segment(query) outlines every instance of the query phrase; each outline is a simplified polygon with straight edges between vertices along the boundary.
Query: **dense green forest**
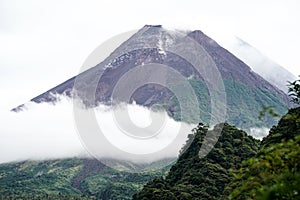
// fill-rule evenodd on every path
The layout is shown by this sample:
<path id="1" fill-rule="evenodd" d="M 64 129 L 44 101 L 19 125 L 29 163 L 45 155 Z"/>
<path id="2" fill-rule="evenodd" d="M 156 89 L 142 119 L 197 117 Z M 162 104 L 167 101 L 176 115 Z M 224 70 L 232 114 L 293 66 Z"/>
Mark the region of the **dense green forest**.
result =
<path id="1" fill-rule="evenodd" d="M 204 141 L 203 139 L 206 134 L 214 134 L 214 132 L 220 125 L 216 126 L 211 132 L 202 126 L 196 130 L 195 137 L 190 146 L 179 158 L 177 162 L 171 169 L 166 178 L 156 178 L 145 185 L 142 191 L 134 195 L 133 200 L 141 199 L 145 200 L 149 199 L 172 199 L 176 200 L 193 199 L 290 199 L 300 199 L 300 107 L 297 108 L 290 109 L 288 113 L 280 119 L 278 125 L 271 128 L 269 135 L 260 142 L 238 129 L 225 123 L 222 131 L 222 135 L 219 139 L 213 150 L 205 157 L 200 159 L 198 153 L 201 145 Z"/>
<path id="2" fill-rule="evenodd" d="M 233 178 L 233 176 L 229 169 L 237 169 L 241 167 L 242 162 L 252 157 L 257 153 L 259 146 L 259 141 L 248 135 L 244 132 L 226 123 L 215 126 L 213 130 L 208 130 L 205 126 L 199 125 L 195 132 L 194 138 L 189 147 L 179 158 L 176 164 L 172 166 L 171 170 L 166 178 L 157 178 L 147 184 L 141 192 L 135 195 L 133 199 L 195 199 L 216 199 L 220 198 L 225 187 Z M 219 139 L 210 137 L 209 140 L 218 140 L 214 147 L 207 156 L 201 159 L 199 156 L 199 151 L 202 144 L 210 142 L 205 136 L 208 134 L 218 137 L 216 133 L 221 129 L 222 133 Z"/>
<path id="3" fill-rule="evenodd" d="M 164 176 L 167 172 L 169 167 L 159 170 L 140 173 L 132 173 L 126 172 L 126 168 L 131 167 L 141 167 L 130 163 L 121 163 L 120 165 L 124 170 L 118 171 L 107 167 L 97 160 L 89 159 L 70 158 L 70 159 L 39 161 L 27 161 L 15 163 L 0 164 L 0 199 L 131 199 L 132 195 L 142 189 L 143 185 L 157 176 Z M 151 167 L 155 168 L 156 162 Z"/>
<path id="4" fill-rule="evenodd" d="M 279 125 L 272 128 L 269 135 L 261 141 L 261 148 L 257 155 L 244 163 L 241 169 L 235 171 L 235 178 L 225 190 L 225 194 L 229 194 L 229 199 L 300 199 L 300 122 L 300 108 L 292 109 L 280 120 Z"/>
<path id="5" fill-rule="evenodd" d="M 275 118 L 271 115 L 265 115 L 262 119 L 258 119 L 257 116 L 262 107 L 273 107 L 275 114 L 284 115 L 287 111 L 289 106 L 276 95 L 269 91 L 258 87 L 250 87 L 236 80 L 230 79 L 223 79 L 226 94 L 227 114 L 226 122 L 241 128 L 244 130 L 248 130 L 253 127 L 262 127 L 260 126 L 270 127 L 278 122 L 278 118 Z M 191 80 L 189 82 L 195 92 L 199 105 L 194 105 L 190 103 L 186 109 L 192 112 L 195 108 L 195 106 L 199 106 L 201 121 L 206 124 L 210 122 L 211 116 L 211 96 L 204 81 L 198 80 Z M 164 105 L 165 109 L 168 110 L 170 116 L 179 121 L 186 121 L 190 123 L 199 123 L 197 116 L 195 120 L 192 115 L 180 116 L 183 114 L 180 110 L 180 104 L 175 96 Z M 184 87 L 179 83 L 175 86 L 176 91 L 184 93 L 185 91 Z M 185 96 L 187 102 L 194 102 L 192 96 Z M 170 113 L 169 107 L 172 108 Z"/>

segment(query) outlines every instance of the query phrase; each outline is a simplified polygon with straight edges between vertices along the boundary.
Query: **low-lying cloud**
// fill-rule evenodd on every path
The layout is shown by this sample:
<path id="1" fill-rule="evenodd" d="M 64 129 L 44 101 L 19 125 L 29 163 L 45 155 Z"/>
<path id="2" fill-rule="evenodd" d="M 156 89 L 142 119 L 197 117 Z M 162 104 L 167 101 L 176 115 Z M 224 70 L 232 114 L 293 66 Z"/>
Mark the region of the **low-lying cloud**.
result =
<path id="1" fill-rule="evenodd" d="M 167 115 L 165 111 L 153 111 L 147 108 L 137 105 L 121 105 L 114 107 L 110 107 L 101 105 L 94 109 L 85 109 L 80 106 L 75 106 L 75 109 L 79 109 L 79 121 L 87 120 L 86 115 L 90 112 L 94 112 L 98 130 L 89 127 L 83 131 L 78 129 L 78 119 L 74 121 L 74 105 L 71 99 L 63 97 L 60 101 L 54 105 L 50 103 L 28 103 L 25 110 L 17 113 L 9 111 L 1 112 L 0 117 L 1 121 L 0 132 L 0 163 L 33 159 L 33 160 L 54 159 L 74 157 L 91 157 L 95 156 L 101 159 L 108 159 L 127 160 L 139 163 L 142 162 L 152 162 L 156 160 L 178 156 L 180 150 L 187 140 L 187 136 L 195 126 L 195 125 L 175 121 Z M 251 128 L 250 135 L 260 140 L 267 135 L 269 130 L 268 128 Z M 88 141 L 94 141 L 98 148 L 94 149 Z M 100 129 L 104 139 L 97 140 Z M 95 131 L 96 137 L 87 135 Z M 91 138 L 86 139 L 87 136 Z"/>
<path id="2" fill-rule="evenodd" d="M 61 102 L 54 105 L 46 103 L 37 104 L 33 103 L 28 103 L 26 106 L 26 110 L 16 113 L 9 111 L 1 112 L 0 117 L 1 121 L 0 134 L 0 162 L 6 162 L 30 159 L 39 159 L 58 158 L 78 156 L 85 152 L 83 147 L 75 130 L 72 115 L 72 109 L 71 102 L 64 98 Z"/>
<path id="3" fill-rule="evenodd" d="M 69 99 L 61 97 L 61 101 L 55 104 L 43 103 L 38 104 L 34 103 L 27 103 L 26 110 L 16 113 L 8 111 L 0 113 L 0 118 L 2 122 L 0 128 L 0 163 L 32 159 L 51 159 L 71 157 L 91 157 L 88 152 L 89 148 L 82 138 L 82 132 L 76 131 L 76 126 L 73 111 L 74 113 L 73 102 Z M 143 107 L 136 105 L 125 105 L 114 108 L 110 108 L 102 105 L 93 110 L 96 114 L 98 125 L 108 141 L 104 141 L 97 141 L 99 146 L 105 147 L 105 142 L 109 141 L 113 145 L 117 148 L 130 154 L 147 154 L 159 151 L 174 141 L 173 139 L 177 136 L 180 127 L 185 127 L 181 131 L 176 144 L 174 148 L 170 148 L 162 153 L 152 157 L 152 161 L 168 157 L 175 157 L 187 139 L 187 134 L 191 133 L 191 130 L 194 126 L 172 120 L 165 112 L 155 112 Z M 141 139 L 129 134 L 124 134 L 124 128 L 119 126 L 117 117 L 129 112 L 130 121 L 138 127 L 143 128 L 147 127 L 154 121 L 153 117 L 157 117 L 164 120 L 160 132 L 153 136 L 151 134 L 147 137 Z M 125 155 L 109 151 L 109 149 L 102 149 L 102 152 L 98 152 L 97 157 L 109 157 L 114 159 L 131 160 L 132 157 L 122 157 Z M 90 110 L 81 109 L 83 113 L 90 111 Z M 147 160 L 132 160 L 138 162 Z M 86 130 L 87 132 L 94 130 Z"/>

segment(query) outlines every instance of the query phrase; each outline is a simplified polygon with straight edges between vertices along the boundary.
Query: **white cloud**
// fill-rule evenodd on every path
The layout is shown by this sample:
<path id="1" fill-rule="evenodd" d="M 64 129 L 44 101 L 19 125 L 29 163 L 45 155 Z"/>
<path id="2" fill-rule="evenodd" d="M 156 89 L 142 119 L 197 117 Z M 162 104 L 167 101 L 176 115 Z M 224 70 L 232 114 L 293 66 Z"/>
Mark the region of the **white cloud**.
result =
<path id="1" fill-rule="evenodd" d="M 74 129 L 72 114 L 71 103 L 66 99 L 55 106 L 48 104 L 28 104 L 28 110 L 22 112 L 16 113 L 8 111 L 2 111 L 0 115 L 1 122 L 0 131 L 0 162 L 6 162 L 18 160 L 53 158 L 60 158 L 62 157 L 79 155 L 83 150 L 78 137 Z"/>
<path id="2" fill-rule="evenodd" d="M 250 135 L 257 139 L 261 140 L 268 135 L 270 129 L 266 127 L 252 127 L 254 128 L 250 128 Z"/>
<path id="3" fill-rule="evenodd" d="M 96 141 L 99 146 L 101 151 L 90 151 L 89 143 L 84 139 L 86 134 L 92 131 L 96 134 L 97 130 L 87 128 L 82 132 L 77 132 L 76 126 L 73 115 L 73 104 L 71 100 L 61 97 L 61 101 L 54 106 L 52 104 L 44 103 L 38 104 L 34 103 L 30 103 L 26 105 L 28 109 L 22 112 L 16 113 L 7 111 L 0 113 L 1 124 L 0 129 L 0 163 L 20 160 L 35 159 L 46 159 L 61 158 L 77 156 L 88 156 L 88 151 L 99 158 L 108 157 L 114 159 L 130 160 L 138 162 L 145 161 L 152 161 L 168 157 L 173 157 L 177 156 L 189 133 L 194 126 L 183 123 L 177 122 L 167 116 L 166 112 L 154 112 L 137 105 L 132 105 L 117 107 L 113 109 L 104 106 L 100 106 L 95 109 L 97 122 L 107 140 L 100 140 Z M 128 108 L 130 118 L 136 126 L 141 127 L 141 130 L 150 131 L 146 127 L 157 119 L 165 119 L 160 129 L 149 129 L 154 130 L 152 134 L 156 133 L 154 137 L 150 137 L 145 139 L 136 139 L 144 132 L 132 133 L 136 137 L 132 137 L 124 133 L 128 124 L 119 125 L 115 117 L 122 116 L 127 113 Z M 112 145 L 122 151 L 111 151 L 107 142 Z M 147 154 L 151 154 L 159 151 L 149 160 L 145 159 Z M 81 108 L 81 114 L 86 113 L 89 111 Z M 133 155 L 143 155 L 137 159 Z M 128 152 L 127 157 L 121 152 Z M 180 134 L 178 140 L 173 140 Z M 171 147 L 167 145 L 175 142 Z M 98 139 L 96 138 L 88 138 L 92 140 Z M 166 148 L 166 151 L 161 151 Z M 144 133 L 149 134 L 149 132 Z"/>

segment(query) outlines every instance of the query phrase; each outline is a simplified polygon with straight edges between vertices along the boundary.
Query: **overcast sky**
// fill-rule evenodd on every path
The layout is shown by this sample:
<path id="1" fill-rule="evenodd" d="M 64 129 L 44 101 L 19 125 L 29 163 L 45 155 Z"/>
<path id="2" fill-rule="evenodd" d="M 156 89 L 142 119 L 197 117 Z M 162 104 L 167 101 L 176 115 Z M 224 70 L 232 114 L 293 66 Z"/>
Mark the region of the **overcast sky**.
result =
<path id="1" fill-rule="evenodd" d="M 118 1 L 114 0 L 81 1 L 77 0 L 0 0 L 0 87 L 2 96 L 6 96 L 6 100 L 1 99 L 1 107 L 10 108 L 22 103 L 69 78 L 77 74 L 83 62 L 95 48 L 108 39 L 118 34 L 140 28 L 146 24 L 160 24 L 170 27 L 189 29 L 200 29 L 222 44 L 222 40 L 229 35 L 235 35 L 241 38 L 296 75 L 300 74 L 300 62 L 299 58 L 300 46 L 300 5 L 299 1 L 280 0 L 253 0 L 249 1 L 231 0 L 222 1 L 210 0 L 205 1 L 199 0 L 192 1 L 158 0 L 145 1 L 137 0 Z"/>

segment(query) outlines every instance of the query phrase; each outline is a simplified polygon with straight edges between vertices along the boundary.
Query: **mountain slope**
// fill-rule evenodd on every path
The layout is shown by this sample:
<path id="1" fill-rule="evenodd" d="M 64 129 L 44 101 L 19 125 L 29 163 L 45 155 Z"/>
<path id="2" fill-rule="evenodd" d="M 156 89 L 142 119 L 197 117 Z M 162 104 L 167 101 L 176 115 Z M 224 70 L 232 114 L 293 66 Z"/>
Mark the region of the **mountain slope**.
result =
<path id="1" fill-rule="evenodd" d="M 200 45 L 216 66 L 222 77 L 225 87 L 227 106 L 227 116 L 225 120 L 243 129 L 249 129 L 250 127 L 263 125 L 270 126 L 277 122 L 272 118 L 268 118 L 263 121 L 257 120 L 257 114 L 262 107 L 273 106 L 275 111 L 280 114 L 285 113 L 289 104 L 288 96 L 284 93 L 255 73 L 244 63 L 199 30 L 186 33 L 172 32 L 168 31 L 160 26 L 153 26 L 147 25 L 122 44 L 105 60 L 94 67 L 36 97 L 31 100 L 38 103 L 43 102 L 54 102 L 58 99 L 52 94 L 62 94 L 79 97 L 89 107 L 97 106 L 99 102 L 107 104 L 114 102 L 126 101 L 127 90 L 113 97 L 113 95 L 116 85 L 122 76 L 139 66 L 143 66 L 149 64 L 164 65 L 178 72 L 189 81 L 195 92 L 200 103 L 199 106 L 201 121 L 209 123 L 212 113 L 211 94 L 209 85 L 205 80 L 206 74 L 200 74 L 189 61 L 175 53 L 171 50 L 174 43 L 182 43 L 188 38 Z M 129 102 L 135 101 L 138 104 L 150 107 L 156 104 L 162 105 L 167 111 L 170 116 L 177 120 L 198 123 L 192 115 L 195 109 L 194 105 L 189 105 L 186 109 L 191 111 L 189 116 L 183 119 L 180 113 L 180 102 L 170 89 L 158 84 L 146 83 L 151 77 L 143 76 L 139 78 L 138 74 L 132 82 L 145 83 L 130 95 Z M 198 50 L 188 44 L 182 44 L 177 50 L 188 54 L 195 55 L 199 54 Z M 161 74 L 158 78 L 160 82 L 168 82 L 171 75 L 162 71 L 157 73 L 154 68 L 148 74 Z M 199 61 L 202 66 L 210 67 L 205 65 L 207 59 L 205 57 Z M 75 89 L 74 91 L 74 83 L 79 80 Z M 22 106 L 13 110 L 15 111 L 21 110 Z M 199 116 L 199 113 L 195 113 L 194 116 Z M 180 93 L 185 93 L 184 88 Z M 187 95 L 187 99 L 193 98 Z M 180 88 L 180 82 L 179 85 L 175 88 Z"/>
<path id="2" fill-rule="evenodd" d="M 151 180 L 155 177 L 164 175 L 169 168 L 141 173 L 128 173 L 124 171 L 117 171 L 106 166 L 97 160 L 87 159 L 69 158 L 71 159 L 66 159 L 42 161 L 27 161 L 15 163 L 0 164 L 0 198 L 9 199 L 100 199 L 131 199 L 132 195 L 140 190 L 145 183 Z M 123 165 L 124 170 L 127 166 L 140 167 L 128 163 Z"/>
<path id="3" fill-rule="evenodd" d="M 265 79 L 286 93 L 288 92 L 287 80 L 296 80 L 296 78 L 292 73 L 288 71 L 284 68 L 271 60 L 264 55 L 255 48 L 239 38 L 235 38 L 235 40 L 231 43 L 233 44 L 226 45 L 231 52 L 248 65 L 257 73 Z"/>
<path id="4" fill-rule="evenodd" d="M 258 141 L 253 138 L 242 131 L 225 123 L 222 132 L 222 134 L 218 141 L 212 150 L 206 157 L 200 159 L 199 152 L 201 145 L 207 142 L 204 135 L 212 135 L 220 129 L 223 125 L 216 125 L 212 131 L 208 131 L 204 128 L 198 127 L 194 136 L 194 139 L 189 147 L 179 158 L 176 164 L 172 166 L 171 170 L 165 179 L 161 178 L 157 178 L 145 185 L 142 191 L 133 197 L 134 200 L 143 199 L 145 200 L 150 199 L 218 199 L 220 198 L 225 187 L 233 178 L 233 177 L 229 170 L 232 169 L 238 169 L 243 161 L 248 159 L 255 155 L 258 149 Z"/>

